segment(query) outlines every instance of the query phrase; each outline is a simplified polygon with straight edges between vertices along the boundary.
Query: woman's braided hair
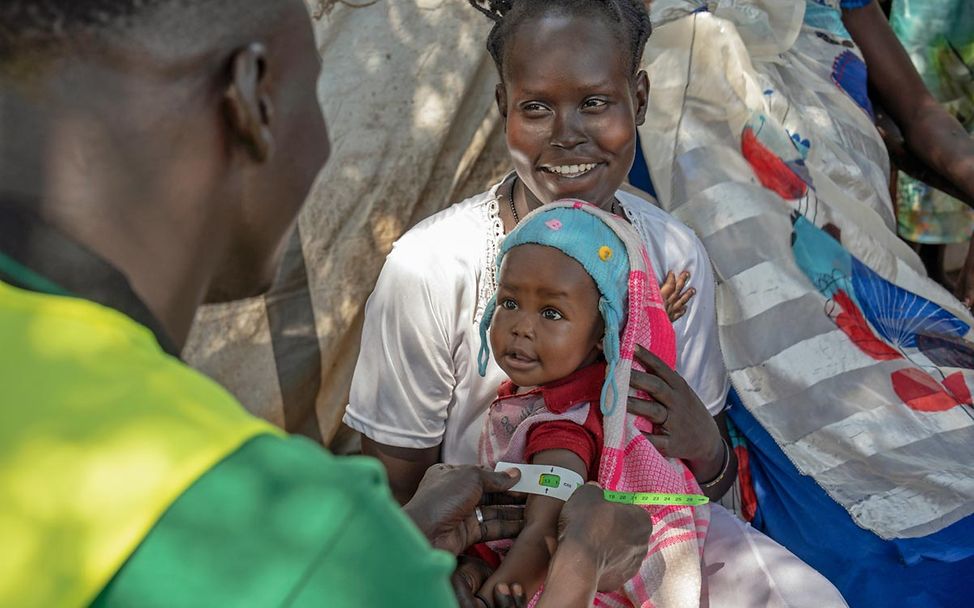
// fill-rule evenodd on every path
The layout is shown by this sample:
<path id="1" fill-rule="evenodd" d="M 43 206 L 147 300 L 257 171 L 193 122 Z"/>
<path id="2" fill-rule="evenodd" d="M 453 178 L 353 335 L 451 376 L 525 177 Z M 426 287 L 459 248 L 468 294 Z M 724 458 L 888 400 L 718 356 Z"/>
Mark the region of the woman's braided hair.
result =
<path id="1" fill-rule="evenodd" d="M 651 26 L 649 16 L 643 0 L 468 0 L 472 6 L 492 20 L 494 24 L 487 39 L 487 47 L 503 80 L 503 58 L 506 42 L 518 24 L 530 17 L 536 17 L 554 9 L 571 14 L 599 14 L 608 20 L 611 25 L 621 30 L 630 45 L 631 73 L 636 73 L 642 60 L 643 50 L 651 32 Z"/>

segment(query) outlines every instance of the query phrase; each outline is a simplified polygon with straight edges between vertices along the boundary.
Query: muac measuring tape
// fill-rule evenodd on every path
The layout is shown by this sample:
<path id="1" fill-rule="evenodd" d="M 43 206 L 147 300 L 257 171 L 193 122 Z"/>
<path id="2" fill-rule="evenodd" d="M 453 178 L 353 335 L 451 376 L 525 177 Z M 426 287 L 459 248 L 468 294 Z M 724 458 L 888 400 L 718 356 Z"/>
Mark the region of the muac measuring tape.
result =
<path id="1" fill-rule="evenodd" d="M 604 499 L 610 502 L 639 505 L 650 505 L 697 506 L 709 503 L 709 498 L 703 495 L 695 494 L 681 494 L 634 492 L 622 492 L 610 490 L 604 490 Z"/>
<path id="2" fill-rule="evenodd" d="M 570 469 L 547 465 L 539 465 L 498 462 L 494 471 L 502 471 L 514 468 L 521 472 L 521 478 L 509 491 L 521 492 L 554 497 L 566 502 L 573 492 L 584 483 L 582 477 Z M 604 490 L 604 499 L 610 502 L 639 505 L 672 506 L 698 506 L 710 502 L 707 496 L 696 494 L 683 494 L 640 492 L 626 492 L 611 490 Z"/>

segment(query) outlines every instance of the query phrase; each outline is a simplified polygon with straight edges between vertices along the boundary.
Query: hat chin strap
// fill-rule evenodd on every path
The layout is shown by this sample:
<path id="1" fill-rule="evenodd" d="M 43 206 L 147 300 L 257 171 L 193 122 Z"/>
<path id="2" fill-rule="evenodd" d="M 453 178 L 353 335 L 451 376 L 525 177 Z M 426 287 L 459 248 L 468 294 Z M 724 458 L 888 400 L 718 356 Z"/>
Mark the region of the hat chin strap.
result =
<path id="1" fill-rule="evenodd" d="M 605 330 L 603 338 L 603 352 L 607 362 L 606 377 L 602 387 L 600 402 L 601 410 L 604 416 L 609 416 L 614 412 L 618 401 L 618 388 L 616 384 L 616 369 L 620 356 L 619 326 L 620 322 L 619 316 L 611 306 L 606 298 L 600 296 L 599 303 L 599 310 L 605 323 Z"/>
<path id="2" fill-rule="evenodd" d="M 481 377 L 485 376 L 491 353 L 490 354 L 489 340 L 487 334 L 494 313 L 496 308 L 496 295 L 493 295 L 485 307 L 479 328 L 481 344 L 478 354 L 478 370 Z"/>

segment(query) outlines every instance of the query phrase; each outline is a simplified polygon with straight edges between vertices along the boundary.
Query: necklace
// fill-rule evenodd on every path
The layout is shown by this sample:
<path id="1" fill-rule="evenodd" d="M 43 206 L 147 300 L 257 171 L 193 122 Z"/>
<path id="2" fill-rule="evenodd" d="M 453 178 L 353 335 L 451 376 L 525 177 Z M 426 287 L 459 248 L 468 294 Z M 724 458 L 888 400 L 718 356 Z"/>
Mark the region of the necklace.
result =
<path id="1" fill-rule="evenodd" d="M 520 218 L 518 213 L 516 209 L 514 198 L 514 190 L 517 178 L 516 175 L 512 181 L 511 188 L 508 199 L 510 207 L 514 221 L 514 225 L 516 226 L 520 223 Z"/>

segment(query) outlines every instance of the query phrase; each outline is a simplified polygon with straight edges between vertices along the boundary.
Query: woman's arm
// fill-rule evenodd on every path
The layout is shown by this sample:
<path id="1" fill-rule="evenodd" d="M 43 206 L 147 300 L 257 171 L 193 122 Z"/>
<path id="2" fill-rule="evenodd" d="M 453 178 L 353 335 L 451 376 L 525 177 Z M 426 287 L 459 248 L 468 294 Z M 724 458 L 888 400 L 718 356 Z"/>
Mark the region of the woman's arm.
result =
<path id="1" fill-rule="evenodd" d="M 549 569 L 549 563 L 558 545 L 558 521 L 564 502 L 552 497 L 533 495 L 528 498 L 524 516 L 524 527 L 500 566 L 481 588 L 477 595 L 486 600 L 494 599 L 494 587 L 500 583 L 509 585 L 519 584 L 528 598 L 532 597 L 541 586 Z M 580 457 L 565 448 L 541 451 L 531 459 L 531 463 L 557 466 L 570 469 L 585 478 L 588 474 L 586 465 Z"/>
<path id="2" fill-rule="evenodd" d="M 864 8 L 843 11 L 843 22 L 862 52 L 867 65 L 869 82 L 879 101 L 902 132 L 906 146 L 916 157 L 957 189 L 968 204 L 974 203 L 974 141 L 956 119 L 952 117 L 928 91 L 906 52 L 896 37 L 877 3 L 873 2 Z"/>
<path id="3" fill-rule="evenodd" d="M 362 452 L 380 460 L 385 467 L 396 499 L 402 505 L 411 498 L 428 467 L 440 460 L 440 448 L 446 429 L 450 405 L 457 387 L 453 346 L 458 292 L 468 279 L 462 266 L 451 252 L 429 247 L 428 240 L 444 232 L 442 225 L 434 222 L 431 227 L 411 230 L 399 240 L 386 259 L 374 289 L 366 305 L 359 352 L 350 389 L 349 400 L 343 419 L 346 425 L 362 434 Z"/>
<path id="4" fill-rule="evenodd" d="M 362 454 L 376 458 L 385 466 L 390 487 L 396 500 L 402 505 L 406 504 L 414 495 L 421 480 L 431 466 L 438 462 L 440 454 L 440 445 L 430 448 L 406 448 L 387 445 L 375 441 L 362 434 Z"/>

